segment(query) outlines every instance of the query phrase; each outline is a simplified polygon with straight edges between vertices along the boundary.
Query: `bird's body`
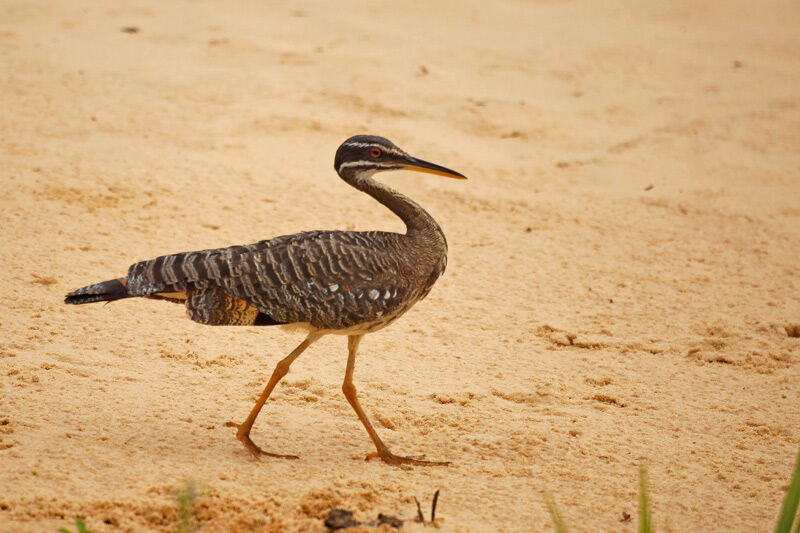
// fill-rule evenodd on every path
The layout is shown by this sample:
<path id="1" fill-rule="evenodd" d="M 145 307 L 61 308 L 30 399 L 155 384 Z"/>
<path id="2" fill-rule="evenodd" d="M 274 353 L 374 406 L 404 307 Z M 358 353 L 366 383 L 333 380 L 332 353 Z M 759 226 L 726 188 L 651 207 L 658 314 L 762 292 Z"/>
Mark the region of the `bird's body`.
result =
<path id="1" fill-rule="evenodd" d="M 446 267 L 447 245 L 443 232 L 431 216 L 412 200 L 371 178 L 375 171 L 408 168 L 462 178 L 460 174 L 409 156 L 386 139 L 372 136 L 357 136 L 346 140 L 337 152 L 335 168 L 343 180 L 387 206 L 406 223 L 406 234 L 372 231 L 313 231 L 283 236 L 246 245 L 167 255 L 131 265 L 127 276 L 85 287 L 69 294 L 66 303 L 86 303 L 136 297 L 162 299 L 185 304 L 188 316 L 193 320 L 207 325 L 289 325 L 306 329 L 309 337 L 292 354 L 281 362 L 248 420 L 240 426 L 239 437 L 255 456 L 263 452 L 249 440 L 250 427 L 273 387 L 288 370 L 288 365 L 310 344 L 324 334 L 342 334 L 350 337 L 350 357 L 345 383 L 345 393 L 376 444 L 379 457 L 390 462 L 432 463 L 392 456 L 380 441 L 358 405 L 353 387 L 351 396 L 347 390 L 356 348 L 362 335 L 379 330 L 397 319 L 418 301 L 426 296 Z"/>
<path id="2" fill-rule="evenodd" d="M 210 325 L 305 324 L 314 329 L 334 333 L 373 331 L 397 318 L 408 308 L 407 303 L 419 300 L 444 270 L 444 261 L 431 261 L 410 265 L 403 259 L 412 255 L 413 242 L 405 235 L 383 232 L 314 231 L 279 237 L 247 245 L 169 255 L 131 265 L 126 280 L 127 295 L 161 298 L 185 302 L 189 316 L 195 321 Z"/>

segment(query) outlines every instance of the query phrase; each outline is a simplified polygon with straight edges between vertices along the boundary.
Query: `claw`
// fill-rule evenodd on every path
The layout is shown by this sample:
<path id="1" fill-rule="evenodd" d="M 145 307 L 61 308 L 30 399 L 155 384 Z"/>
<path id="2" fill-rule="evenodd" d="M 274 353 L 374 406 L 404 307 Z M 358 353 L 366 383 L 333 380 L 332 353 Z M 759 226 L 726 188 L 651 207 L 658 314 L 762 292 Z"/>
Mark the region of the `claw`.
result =
<path id="1" fill-rule="evenodd" d="M 366 456 L 365 461 L 369 461 L 373 459 L 380 459 L 386 463 L 395 465 L 408 464 L 423 466 L 450 466 L 452 463 L 448 461 L 430 461 L 409 457 L 397 456 L 386 450 L 382 452 L 372 452 Z"/>
<path id="2" fill-rule="evenodd" d="M 277 454 L 269 452 L 263 450 L 252 441 L 249 436 L 249 431 L 247 432 L 243 431 L 240 425 L 233 422 L 228 422 L 224 425 L 228 427 L 238 427 L 237 438 L 244 444 L 247 449 L 255 459 L 260 459 L 261 454 L 262 455 L 275 458 L 296 460 L 300 458 L 294 455 L 282 454 Z"/>

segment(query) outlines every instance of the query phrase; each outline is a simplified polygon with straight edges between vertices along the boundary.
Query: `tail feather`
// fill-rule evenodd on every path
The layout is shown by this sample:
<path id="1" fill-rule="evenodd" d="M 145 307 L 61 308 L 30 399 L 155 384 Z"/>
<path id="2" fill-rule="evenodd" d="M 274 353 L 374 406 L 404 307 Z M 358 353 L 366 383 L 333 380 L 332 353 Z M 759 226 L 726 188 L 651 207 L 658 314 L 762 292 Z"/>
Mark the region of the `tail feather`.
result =
<path id="1" fill-rule="evenodd" d="M 105 301 L 112 301 L 129 297 L 127 290 L 127 278 L 123 277 L 87 286 L 76 290 L 66 295 L 65 304 L 81 304 Z"/>

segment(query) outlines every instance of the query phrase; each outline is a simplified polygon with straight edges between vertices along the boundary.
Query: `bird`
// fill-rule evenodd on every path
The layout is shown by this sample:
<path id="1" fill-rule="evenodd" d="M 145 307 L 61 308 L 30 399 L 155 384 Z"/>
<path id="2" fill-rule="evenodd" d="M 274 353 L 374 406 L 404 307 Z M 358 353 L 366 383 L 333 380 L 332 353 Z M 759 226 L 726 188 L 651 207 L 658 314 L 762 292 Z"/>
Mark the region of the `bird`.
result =
<path id="1" fill-rule="evenodd" d="M 387 139 L 372 135 L 356 135 L 345 140 L 335 152 L 334 167 L 341 180 L 390 209 L 406 225 L 406 233 L 375 231 L 309 231 L 267 239 L 252 244 L 165 255 L 130 265 L 126 276 L 90 285 L 68 293 L 65 304 L 106 302 L 135 297 L 164 300 L 185 305 L 188 318 L 201 324 L 225 326 L 289 326 L 305 331 L 306 337 L 294 350 L 278 362 L 260 397 L 243 423 L 226 423 L 237 428 L 237 437 L 254 457 L 299 458 L 294 455 L 263 451 L 249 437 L 253 424 L 276 385 L 289 371 L 291 364 L 313 343 L 328 333 L 348 336 L 348 356 L 342 391 L 377 449 L 365 459 L 379 459 L 393 465 L 449 465 L 449 461 L 434 461 L 392 454 L 376 432 L 359 403 L 353 379 L 356 355 L 363 336 L 388 326 L 426 296 L 446 268 L 448 247 L 445 235 L 433 217 L 415 201 L 373 178 L 377 172 L 405 169 L 465 180 L 464 174 L 412 156 Z"/>

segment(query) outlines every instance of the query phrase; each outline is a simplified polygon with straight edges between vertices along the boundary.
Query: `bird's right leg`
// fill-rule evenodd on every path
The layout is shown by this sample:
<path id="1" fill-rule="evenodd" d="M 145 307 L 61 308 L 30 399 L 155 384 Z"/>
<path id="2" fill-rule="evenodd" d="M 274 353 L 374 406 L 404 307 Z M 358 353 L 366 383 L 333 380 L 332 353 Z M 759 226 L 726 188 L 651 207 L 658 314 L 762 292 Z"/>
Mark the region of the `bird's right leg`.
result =
<path id="1" fill-rule="evenodd" d="M 348 358 L 344 382 L 342 387 L 344 395 L 355 411 L 377 449 L 376 453 L 369 454 L 366 459 L 379 458 L 385 462 L 396 465 L 405 464 L 410 464 L 428 466 L 449 466 L 451 462 L 430 461 L 408 457 L 393 455 L 380 438 L 365 414 L 358 400 L 353 380 L 354 365 L 358 346 L 363 335 L 349 335 L 348 340 Z"/>
<path id="2" fill-rule="evenodd" d="M 257 458 L 263 454 L 271 457 L 293 459 L 299 458 L 293 455 L 285 455 L 266 452 L 253 443 L 249 436 L 252 427 L 262 407 L 269 397 L 272 391 L 277 384 L 288 372 L 292 363 L 305 349 L 322 336 L 322 334 L 317 332 L 313 332 L 308 335 L 306 339 L 285 358 L 278 362 L 264 390 L 245 421 L 241 424 L 237 424 L 230 422 L 226 425 L 238 427 L 237 437 L 245 446 L 252 455 Z"/>

